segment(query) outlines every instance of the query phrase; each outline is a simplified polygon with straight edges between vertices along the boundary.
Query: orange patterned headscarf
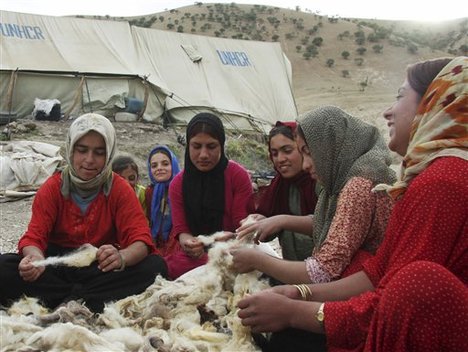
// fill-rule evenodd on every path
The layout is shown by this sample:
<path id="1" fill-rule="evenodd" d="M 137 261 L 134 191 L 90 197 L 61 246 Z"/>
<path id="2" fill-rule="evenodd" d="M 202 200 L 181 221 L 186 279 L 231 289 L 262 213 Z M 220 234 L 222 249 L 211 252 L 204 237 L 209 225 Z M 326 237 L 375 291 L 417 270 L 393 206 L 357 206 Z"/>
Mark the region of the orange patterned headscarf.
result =
<path id="1" fill-rule="evenodd" d="M 467 92 L 468 82 L 468 57 L 457 57 L 446 65 L 432 82 L 422 98 L 412 125 L 408 149 L 403 161 L 399 180 L 392 186 L 378 185 L 375 190 L 385 189 L 393 199 L 398 199 L 403 195 L 412 179 L 425 170 L 433 160 L 440 157 L 451 156 L 459 157 L 468 160 L 468 96 Z"/>

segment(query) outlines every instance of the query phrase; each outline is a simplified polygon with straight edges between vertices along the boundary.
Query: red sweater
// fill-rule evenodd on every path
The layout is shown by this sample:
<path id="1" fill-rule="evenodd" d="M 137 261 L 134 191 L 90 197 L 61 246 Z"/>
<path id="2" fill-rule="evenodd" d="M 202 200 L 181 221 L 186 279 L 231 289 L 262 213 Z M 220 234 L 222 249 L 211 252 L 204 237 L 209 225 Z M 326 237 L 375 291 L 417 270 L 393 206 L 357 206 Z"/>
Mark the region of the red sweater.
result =
<path id="1" fill-rule="evenodd" d="M 254 207 L 253 192 L 252 185 L 250 177 L 245 168 L 233 161 L 229 161 L 224 173 L 225 185 L 225 207 L 223 221 L 223 230 L 234 232 L 240 225 L 240 221 L 253 211 Z M 177 236 L 181 233 L 191 233 L 186 220 L 182 192 L 183 170 L 172 181 L 169 188 L 169 194 L 171 206 L 173 225 L 172 233 Z"/>
<path id="2" fill-rule="evenodd" d="M 133 189 L 123 178 L 114 176 L 111 191 L 107 198 L 101 190 L 94 200 L 89 204 L 86 213 L 82 216 L 81 211 L 71 198 L 65 199 L 60 192 L 61 182 L 61 173 L 57 173 L 52 176 L 41 186 L 36 195 L 32 207 L 32 217 L 27 230 L 20 240 L 18 246 L 20 254 L 24 246 L 36 246 L 45 252 L 48 243 L 70 248 L 76 248 L 86 243 L 99 247 L 105 244 L 113 244 L 125 248 L 138 240 L 146 243 L 151 253 L 155 251 L 147 221 L 145 216 Z"/>
<path id="3" fill-rule="evenodd" d="M 402 199 L 396 202 L 384 237 L 384 241 L 374 257 L 364 263 L 364 270 L 376 288 L 375 290 L 342 302 L 326 302 L 325 307 L 325 325 L 329 351 L 363 351 L 365 342 L 373 327 L 371 323 L 387 284 L 403 267 L 416 261 L 428 261 L 442 265 L 455 275 L 463 284 L 468 285 L 468 223 L 467 219 L 468 199 L 468 184 L 466 180 L 468 161 L 453 157 L 443 157 L 435 160 L 431 165 L 412 181 Z M 367 341 L 366 350 L 375 350 L 379 341 Z M 447 311 L 456 314 L 458 307 L 442 307 Z"/>

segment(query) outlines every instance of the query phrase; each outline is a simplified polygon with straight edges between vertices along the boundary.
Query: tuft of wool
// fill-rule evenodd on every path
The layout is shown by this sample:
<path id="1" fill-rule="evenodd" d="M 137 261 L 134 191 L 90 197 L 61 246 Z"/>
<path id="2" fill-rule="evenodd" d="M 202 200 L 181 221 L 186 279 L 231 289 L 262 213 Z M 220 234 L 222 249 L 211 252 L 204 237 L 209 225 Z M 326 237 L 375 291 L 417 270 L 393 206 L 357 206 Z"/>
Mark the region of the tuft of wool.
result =
<path id="1" fill-rule="evenodd" d="M 32 262 L 32 265 L 36 267 L 40 266 L 55 265 L 63 265 L 73 267 L 84 267 L 89 265 L 96 260 L 96 254 L 98 250 L 97 248 L 90 244 L 84 244 L 74 251 L 64 256 L 50 257 L 45 259 Z"/>

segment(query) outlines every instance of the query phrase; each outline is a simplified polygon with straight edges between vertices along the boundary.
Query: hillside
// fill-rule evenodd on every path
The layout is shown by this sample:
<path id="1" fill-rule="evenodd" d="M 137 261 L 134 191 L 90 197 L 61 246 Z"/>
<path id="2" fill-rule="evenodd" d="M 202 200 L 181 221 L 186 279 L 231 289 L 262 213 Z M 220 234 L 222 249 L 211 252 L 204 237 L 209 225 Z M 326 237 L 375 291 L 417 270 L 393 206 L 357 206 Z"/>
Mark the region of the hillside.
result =
<path id="1" fill-rule="evenodd" d="M 409 63 L 430 58 L 466 54 L 467 48 L 466 37 L 468 18 L 425 26 L 406 21 L 393 21 L 363 20 L 322 16 L 309 10 L 305 12 L 261 5 L 224 4 L 196 2 L 193 6 L 183 7 L 145 16 L 126 18 L 112 18 L 108 16 L 101 19 L 127 20 L 133 25 L 171 31 L 245 40 L 278 41 L 292 65 L 293 75 L 293 89 L 299 114 L 319 105 L 330 104 L 337 105 L 368 120 L 374 120 L 392 100 L 398 87 L 404 78 L 404 69 Z"/>

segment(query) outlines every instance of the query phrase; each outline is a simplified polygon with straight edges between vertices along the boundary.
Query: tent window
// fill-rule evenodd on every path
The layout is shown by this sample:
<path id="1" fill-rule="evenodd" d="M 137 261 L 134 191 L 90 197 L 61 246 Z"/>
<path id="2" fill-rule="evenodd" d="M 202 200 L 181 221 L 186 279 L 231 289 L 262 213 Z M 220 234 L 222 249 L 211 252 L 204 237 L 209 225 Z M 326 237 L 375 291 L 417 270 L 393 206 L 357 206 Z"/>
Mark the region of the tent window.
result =
<path id="1" fill-rule="evenodd" d="M 182 48 L 188 56 L 193 62 L 197 62 L 201 61 L 203 57 L 202 56 L 198 51 L 196 48 L 191 45 L 184 45 L 182 44 L 181 46 Z"/>

